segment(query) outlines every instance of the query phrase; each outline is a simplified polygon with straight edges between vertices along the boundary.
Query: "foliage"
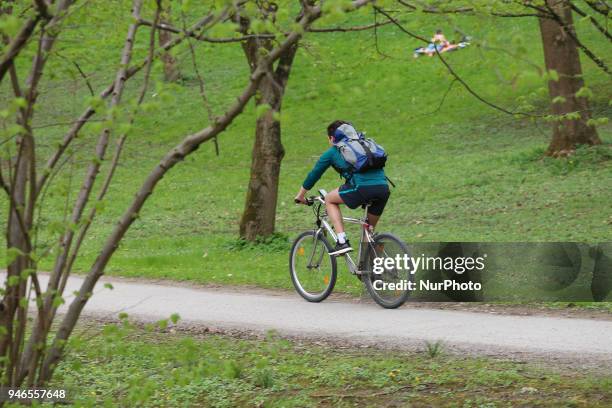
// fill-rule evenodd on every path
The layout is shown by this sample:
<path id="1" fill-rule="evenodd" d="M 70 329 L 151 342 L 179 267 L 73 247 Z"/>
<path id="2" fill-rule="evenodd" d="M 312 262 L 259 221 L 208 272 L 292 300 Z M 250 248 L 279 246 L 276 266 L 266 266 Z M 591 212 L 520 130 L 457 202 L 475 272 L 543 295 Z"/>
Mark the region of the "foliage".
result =
<path id="1" fill-rule="evenodd" d="M 454 84 L 441 107 L 437 109 L 452 79 L 436 59 L 411 59 L 411 49 L 419 45 L 390 25 L 377 29 L 379 46 L 388 58 L 375 51 L 373 32 L 308 34 L 298 54 L 283 106 L 282 123 L 286 154 L 282 168 L 276 231 L 290 238 L 313 225 L 310 211 L 291 203 L 300 183 L 326 145 L 323 128 L 335 118 L 348 118 L 391 151 L 387 173 L 396 184 L 379 229 L 393 231 L 407 241 L 491 241 L 610 240 L 609 191 L 603 187 L 610 178 L 610 161 L 604 159 L 605 146 L 591 150 L 595 161 L 589 164 L 587 157 L 569 171 L 555 170 L 555 166 L 570 166 L 569 158 L 557 162 L 541 158 L 548 139 L 547 125 L 529 120 L 517 120 L 492 111 L 471 98 L 459 84 Z M 265 245 L 245 245 L 235 239 L 243 206 L 252 142 L 255 110 L 249 106 L 220 139 L 221 156 L 215 157 L 212 145 L 205 145 L 165 177 L 141 213 L 107 269 L 108 274 L 289 288 L 283 239 L 273 238 L 269 252 Z M 540 77 L 537 68 L 542 65 L 541 48 L 529 40 L 538 37 L 537 25 L 530 19 L 497 19 L 485 16 L 445 16 L 418 14 L 419 18 L 407 18 L 406 26 L 427 37 L 437 28 L 443 28 L 449 37 L 465 32 L 473 37 L 474 47 L 447 56 L 448 61 L 484 96 L 504 105 L 527 103 L 535 110 L 546 110 L 546 78 Z M 161 82 L 161 66 L 154 65 L 155 86 L 145 101 L 146 111 L 137 118 L 116 175 L 117 187 L 110 190 L 75 267 L 84 272 L 95 258 L 100 245 L 135 192 L 140 181 L 179 137 L 208 124 L 195 81 L 169 85 Z M 215 115 L 232 100 L 248 72 L 239 44 L 197 44 L 196 53 L 209 88 L 209 96 Z M 119 30 L 93 30 L 81 24 L 66 32 L 66 40 L 78 39 L 82 47 L 64 46 L 75 54 L 96 90 L 105 86 L 116 63 L 124 33 Z M 54 62 L 73 74 L 74 80 L 45 82 L 35 126 L 70 121 L 91 98 L 74 67 L 59 58 Z M 52 234 L 62 224 L 65 196 L 76 192 L 67 179 L 58 179 L 45 198 L 48 207 L 40 215 L 40 253 L 54 253 Z M 609 103 L 612 90 L 590 61 L 584 60 L 586 82 L 593 93 L 593 109 L 599 117 L 612 115 Z M 107 28 L 124 18 L 125 10 L 96 3 L 101 13 L 88 13 L 82 8 L 73 18 Z M 87 138 L 99 130 L 99 122 L 87 125 L 72 168 L 77 181 L 94 145 Z M 372 11 L 360 11 L 358 15 L 317 23 L 317 28 L 334 24 L 346 26 L 372 23 Z M 50 150 L 62 135 L 62 127 L 52 126 L 41 129 L 41 148 Z M 587 24 L 578 26 L 582 38 L 601 52 L 605 46 Z M 175 51 L 185 77 L 196 78 L 183 45 Z M 360 294 L 360 284 L 341 273 L 337 289 Z M 331 190 L 341 182 L 330 170 L 316 187 Z M 599 129 L 604 141 L 612 142 L 611 124 L 602 124 Z M 126 99 L 135 98 L 139 77 L 126 90 Z M 52 259 L 42 259 L 41 269 L 51 269 Z M 188 10 L 195 16 L 201 11 L 193 1 Z M 65 86 L 68 92 L 52 93 L 56 86 Z M 180 21 L 179 8 L 173 20 Z M 145 49 L 136 50 L 141 58 Z"/>
<path id="2" fill-rule="evenodd" d="M 579 151 L 565 162 L 543 164 L 554 170 L 542 173 L 540 163 L 518 164 L 512 161 L 518 153 L 541 148 L 547 136 L 539 128 L 547 123 L 522 121 L 490 111 L 470 98 L 465 88 L 453 84 L 447 70 L 433 59 L 413 61 L 409 57 L 413 42 L 390 25 L 375 32 L 332 33 L 323 37 L 309 33 L 299 54 L 281 115 L 287 152 L 280 189 L 279 231 L 287 237 L 311 225 L 302 208 L 293 206 L 290 199 L 325 144 L 323 128 L 332 118 L 351 118 L 361 130 L 369 130 L 392 154 L 388 174 L 399 184 L 382 222 L 408 240 L 482 240 L 533 239 L 610 240 L 609 191 L 605 187 L 610 177 L 609 153 L 601 149 Z M 47 189 L 31 196 L 41 200 L 30 214 L 37 220 L 32 231 L 36 247 L 30 256 L 42 269 L 51 269 L 61 248 L 58 236 L 88 229 L 89 215 L 67 223 L 67 202 L 74 200 L 88 165 L 102 166 L 93 174 L 108 174 L 115 166 L 96 152 L 96 138 L 105 128 L 111 130 L 110 146 L 116 146 L 122 135 L 130 135 L 111 189 L 103 199 L 88 201 L 82 214 L 98 213 L 75 264 L 77 269 L 88 271 L 105 241 L 148 174 L 181 138 L 209 125 L 185 54 L 189 51 L 185 43 L 172 50 L 187 73 L 184 83 L 168 84 L 161 82 L 161 64 L 152 64 L 152 83 L 143 104 L 138 103 L 143 76 L 127 83 L 122 104 L 109 104 L 96 95 L 115 78 L 127 27 L 131 22 L 128 0 L 96 1 L 82 4 L 66 13 L 66 23 L 51 29 L 61 31 L 60 40 L 50 53 L 44 77 L 35 93 L 39 98 L 27 111 L 37 113 L 31 119 L 39 171 L 56 148 L 75 119 L 89 104 L 97 111 L 93 121 L 83 127 Z M 221 157 L 215 157 L 211 146 L 205 146 L 166 176 L 146 207 L 126 217 L 137 222 L 106 272 L 133 275 L 279 287 L 289 287 L 286 271 L 286 239 L 276 237 L 253 246 L 238 242 L 229 253 L 226 244 L 234 237 L 243 197 L 252 140 L 251 124 L 258 112 L 249 105 L 244 114 L 230 125 L 221 142 Z M 546 81 L 556 74 L 540 72 L 541 49 L 531 44 L 537 30 L 528 20 L 498 20 L 488 15 L 433 15 L 423 19 L 420 12 L 406 24 L 425 38 L 441 24 L 456 37 L 467 31 L 473 38 L 473 48 L 447 58 L 483 96 L 507 107 L 517 103 L 531 113 L 542 114 Z M 203 69 L 214 114 L 221 115 L 244 87 L 249 74 L 238 43 L 200 45 L 195 54 L 205 63 Z M 598 125 L 605 141 L 610 141 L 610 91 L 608 78 L 602 78 L 592 62 L 585 61 L 586 86 L 581 92 L 597 108 L 593 124 Z M 12 159 L 17 151 L 13 141 L 28 131 L 13 120 L 29 100 L 14 96 L 8 79 L 0 87 L 2 106 L 2 159 Z M 325 1 L 326 16 L 316 26 L 372 23 L 371 9 L 349 16 L 345 1 Z M 15 2 L 15 14 L 0 16 L 0 31 L 11 36 L 37 10 L 28 2 Z M 266 19 L 255 23 L 256 31 L 280 34 L 293 25 L 294 9 L 287 5 L 273 28 Z M 212 5 L 186 1 L 172 10 L 174 22 L 182 22 L 182 15 L 199 16 Z M 606 49 L 591 25 L 579 26 L 580 38 L 599 52 Z M 229 20 L 213 29 L 211 36 L 234 36 L 236 24 Z M 149 48 L 141 36 L 134 47 L 133 61 L 144 61 Z M 18 57 L 23 61 L 33 61 L 39 48 L 31 40 Z M 17 63 L 16 75 L 22 79 L 28 77 L 28 65 Z M 153 19 L 153 2 L 146 2 L 142 18 Z M 25 257 L 8 248 L 4 263 Z M 274 377 L 262 371 L 261 384 L 275 385 Z M 339 181 L 329 173 L 320 184 L 336 186 Z M 340 288 L 349 291 L 357 290 L 353 279 Z M 7 220 L 8 200 L 1 201 L 0 209 Z M 12 276 L 8 288 L 13 287 L 24 277 Z M 60 296 L 53 296 L 53 306 L 63 302 Z M 473 2 L 485 11 L 487 2 Z M 225 2 L 215 2 L 215 11 Z M 102 187 L 98 179 L 94 191 Z"/>
<path id="3" fill-rule="evenodd" d="M 443 342 L 438 340 L 439 341 L 431 342 L 426 342 L 425 347 L 426 345 L 426 351 L 428 356 L 433 359 L 439 356 L 443 353 L 444 349 L 444 345 Z"/>
<path id="4" fill-rule="evenodd" d="M 320 5 L 301 6 L 294 18 L 299 34 L 283 26 L 291 12 L 285 10 L 285 20 L 267 19 L 266 13 L 278 11 L 278 4 L 266 8 L 257 2 L 251 22 L 256 32 L 277 34 L 274 43 L 254 65 L 230 103 L 223 107 L 224 114 L 192 135 L 187 132 L 178 137 L 180 142 L 166 152 L 155 168 L 135 181 L 141 186 L 115 222 L 111 233 L 101 240 L 104 244 L 88 273 L 88 278 L 74 297 L 53 340 L 48 337 L 58 306 L 64 303 L 63 289 L 91 225 L 106 210 L 105 199 L 113 183 L 126 140 L 133 138 L 134 122 L 139 113 L 163 113 L 163 105 L 174 104 L 179 85 L 157 83 L 157 91 L 149 96 L 158 100 L 143 104 L 150 91 L 151 74 L 159 75 L 160 62 L 154 62 L 160 54 L 177 51 L 181 43 L 193 53 L 192 38 L 201 39 L 213 25 L 213 34 L 230 36 L 216 40 L 233 42 L 232 33 L 236 34 L 235 17 L 242 13 L 249 14 L 256 2 L 235 3 L 226 0 L 200 5 L 198 11 L 182 3 L 180 19 L 183 29 L 170 26 L 158 27 L 163 3 L 137 0 L 119 2 L 125 9 L 99 1 L 76 6 L 72 0 L 53 3 L 38 1 L 21 11 L 26 2 L 12 2 L 2 5 L 0 27 L 5 40 L 0 65 L 1 96 L 10 106 L 1 112 L 3 149 L 0 166 L 0 184 L 8 199 L 1 209 L 9 215 L 5 230 L 7 253 L 7 281 L 3 295 L 0 320 L 5 332 L 0 338 L 0 384 L 18 386 L 27 380 L 29 386 L 42 385 L 50 378 L 81 312 L 109 261 L 158 183 L 167 172 L 210 139 L 215 139 L 243 110 L 255 93 L 267 70 L 285 50 L 291 48 L 312 23 L 322 15 Z M 40 96 L 58 97 L 57 85 L 77 78 L 83 81 L 86 91 L 85 110 L 80 116 L 71 111 L 66 122 L 38 125 L 39 118 L 59 119 L 54 105 Z M 78 49 L 74 54 L 68 50 L 72 33 L 81 44 L 80 34 L 89 29 L 91 38 L 86 53 L 93 54 L 95 42 L 119 54 L 108 73 L 112 81 L 109 86 L 107 77 L 95 82 L 104 89 L 97 97 L 93 85 L 95 80 L 83 70 L 108 68 L 107 62 L 92 61 Z M 89 18 L 97 8 L 113 27 L 125 27 L 125 37 L 111 36 L 100 43 L 99 27 L 90 23 Z M 45 200 L 50 190 L 64 197 L 62 215 L 47 224 L 41 214 L 49 208 L 58 209 Z M 55 261 L 46 292 L 40 287 L 37 272 L 40 253 Z M 34 293 L 38 314 L 27 342 L 25 335 L 28 324 L 29 289 Z M 50 145 L 37 143 L 47 127 L 57 127 L 59 133 Z M 175 39 L 156 45 L 157 30 L 175 31 Z M 340 7 L 339 14 L 364 6 L 369 2 L 356 2 Z M 144 76 L 136 88 L 129 89 L 128 80 L 140 72 Z M 72 180 L 82 178 L 79 193 L 71 198 Z M 186 10 L 197 11 L 199 18 L 187 26 Z M 138 41 L 137 33 L 148 30 L 148 42 Z M 200 74 L 196 72 L 199 80 L 201 97 L 208 104 Z M 40 105 L 51 109 L 49 117 L 39 110 Z M 78 92 L 76 84 L 69 96 L 73 102 Z M 114 140 L 114 153 L 107 152 Z M 208 117 L 213 121 L 213 115 L 209 108 Z M 87 144 L 79 144 L 84 135 Z"/>
<path id="5" fill-rule="evenodd" d="M 139 329 L 125 323 L 120 325 L 107 325 L 101 333 L 97 327 L 83 327 L 71 341 L 69 358 L 58 368 L 56 379 L 50 386 L 69 388 L 69 398 L 79 406 L 208 406 L 223 407 L 246 406 L 310 406 L 326 404 L 335 406 L 376 405 L 461 406 L 504 406 L 509 404 L 520 406 L 561 405 L 571 404 L 578 407 L 603 407 L 612 403 L 612 384 L 609 378 L 595 374 L 586 376 L 574 371 L 555 372 L 551 369 L 498 360 L 447 355 L 433 360 L 427 354 L 403 351 L 383 352 L 376 348 L 355 349 L 331 345 L 311 345 L 286 341 L 270 335 L 264 340 L 244 340 L 209 334 L 190 336 L 170 329 L 164 331 Z"/>
<path id="6" fill-rule="evenodd" d="M 286 253 L 290 247 L 289 237 L 285 234 L 277 232 L 268 236 L 263 236 L 257 237 L 255 241 L 248 241 L 242 238 L 239 238 L 229 243 L 227 247 L 231 251 L 252 250 L 260 252 L 279 252 Z"/>
<path id="7" fill-rule="evenodd" d="M 527 152 L 522 152 L 516 155 L 510 162 L 521 165 L 522 169 L 535 168 L 540 168 L 555 176 L 566 175 L 574 171 L 585 170 L 597 171 L 598 169 L 610 167 L 609 161 L 612 160 L 612 146 L 609 143 L 597 146 L 578 146 L 575 152 L 568 156 L 555 159 L 544 156 L 544 149 L 537 148 Z"/>

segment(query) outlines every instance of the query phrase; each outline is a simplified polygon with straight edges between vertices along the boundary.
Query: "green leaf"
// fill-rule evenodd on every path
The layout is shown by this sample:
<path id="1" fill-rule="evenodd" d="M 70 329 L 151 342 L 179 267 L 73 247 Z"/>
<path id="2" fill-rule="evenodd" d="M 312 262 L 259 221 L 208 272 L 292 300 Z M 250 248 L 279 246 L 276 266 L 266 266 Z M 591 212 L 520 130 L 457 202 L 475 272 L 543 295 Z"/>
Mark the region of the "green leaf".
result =
<path id="1" fill-rule="evenodd" d="M 177 313 L 175 313 L 170 316 L 171 323 L 176 324 L 180 319 L 180 315 Z"/>
<path id="2" fill-rule="evenodd" d="M 12 275 L 14 276 L 10 276 L 7 281 L 7 285 L 8 287 L 12 287 L 18 285 L 20 281 L 21 278 L 18 276 Z"/>
<path id="3" fill-rule="evenodd" d="M 181 9 L 184 13 L 188 13 L 190 11 L 191 7 L 191 0 L 183 0 L 181 4 Z"/>
<path id="4" fill-rule="evenodd" d="M 118 133 L 121 135 L 128 135 L 130 132 L 132 128 L 132 124 L 128 123 L 124 123 L 118 126 Z"/>
<path id="5" fill-rule="evenodd" d="M 586 86 L 582 86 L 575 95 L 577 97 L 583 97 L 587 99 L 591 99 L 593 97 L 593 93 L 591 89 Z"/>
<path id="6" fill-rule="evenodd" d="M 13 103 L 15 107 L 21 108 L 25 108 L 27 106 L 27 102 L 25 98 L 21 97 L 16 97 L 18 98 L 13 99 Z"/>
<path id="7" fill-rule="evenodd" d="M 115 289 L 114 288 L 112 284 L 110 283 L 105 283 L 104 286 L 104 288 L 111 290 Z"/>
<path id="8" fill-rule="evenodd" d="M 592 118 L 587 121 L 587 125 L 590 126 L 602 126 L 607 124 L 609 120 L 607 117 L 602 117 L 600 118 Z"/>
<path id="9" fill-rule="evenodd" d="M 13 263 L 19 256 L 23 256 L 25 255 L 22 251 L 15 247 L 11 247 L 6 250 L 6 256 L 5 260 L 7 266 Z"/>
<path id="10" fill-rule="evenodd" d="M 256 116 L 258 119 L 264 116 L 271 108 L 271 107 L 269 104 L 265 103 L 257 106 L 256 111 Z"/>
<path id="11" fill-rule="evenodd" d="M 10 124 L 12 125 L 8 126 L 6 130 L 8 134 L 13 135 L 15 135 L 22 134 L 26 132 L 25 128 L 17 124 Z"/>
<path id="12" fill-rule="evenodd" d="M 291 31 L 295 32 L 299 34 L 303 34 L 304 33 L 304 29 L 303 26 L 296 22 L 297 23 L 292 24 L 291 27 Z"/>
<path id="13" fill-rule="evenodd" d="M 53 308 L 58 307 L 63 304 L 65 304 L 65 302 L 64 298 L 58 295 L 56 295 L 53 300 Z"/>
<path id="14" fill-rule="evenodd" d="M 558 97 L 553 98 L 552 103 L 554 104 L 558 103 L 562 103 L 566 102 L 566 98 L 562 96 L 556 96 Z"/>
<path id="15" fill-rule="evenodd" d="M 96 96 L 89 98 L 88 102 L 87 100 L 88 105 L 92 107 L 93 109 L 97 111 L 101 107 L 103 106 L 104 102 L 104 101 L 101 97 L 97 96 Z"/>
<path id="16" fill-rule="evenodd" d="M 20 273 L 22 279 L 26 280 L 28 277 L 29 276 L 34 274 L 35 272 L 35 270 L 31 268 L 27 268 L 22 271 L 21 274 Z"/>
<path id="17" fill-rule="evenodd" d="M 19 301 L 19 306 L 24 309 L 27 308 L 29 302 L 27 297 L 22 297 Z"/>
<path id="18" fill-rule="evenodd" d="M 106 204 L 104 200 L 100 200 L 95 203 L 95 208 L 98 213 L 102 213 L 104 212 L 106 208 Z"/>
<path id="19" fill-rule="evenodd" d="M 238 24 L 231 22 L 225 22 L 217 24 L 210 29 L 208 33 L 210 37 L 219 38 L 233 38 L 238 29 Z"/>
<path id="20" fill-rule="evenodd" d="M 9 37 L 13 37 L 20 31 L 21 23 L 18 17 L 14 15 L 5 15 L 0 20 L 0 31 Z"/>

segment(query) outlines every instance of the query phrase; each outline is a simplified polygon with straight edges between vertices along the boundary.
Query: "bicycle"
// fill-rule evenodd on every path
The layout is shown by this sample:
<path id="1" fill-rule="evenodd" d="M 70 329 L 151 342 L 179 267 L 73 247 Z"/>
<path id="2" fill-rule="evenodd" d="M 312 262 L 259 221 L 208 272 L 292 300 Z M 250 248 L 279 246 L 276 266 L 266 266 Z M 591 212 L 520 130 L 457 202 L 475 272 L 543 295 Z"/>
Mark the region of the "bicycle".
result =
<path id="1" fill-rule="evenodd" d="M 345 223 L 360 224 L 362 231 L 355 262 L 349 253 L 339 255 L 345 258 L 350 273 L 357 276 L 364 284 L 368 292 L 377 304 L 385 308 L 396 308 L 402 305 L 411 294 L 407 282 L 413 282 L 414 277 L 412 259 L 409 249 L 403 241 L 389 233 L 374 233 L 367 221 L 368 209 L 371 203 L 363 205 L 365 215 L 361 218 L 342 217 Z M 296 291 L 308 302 L 322 302 L 333 292 L 337 276 L 337 256 L 328 255 L 334 249 L 327 238 L 328 234 L 336 243 L 336 234 L 329 223 L 325 205 L 325 190 L 319 190 L 320 195 L 308 197 L 305 204 L 312 207 L 316 218 L 316 228 L 302 233 L 294 241 L 290 251 L 289 263 L 290 275 Z M 374 273 L 374 258 L 394 258 L 398 255 L 409 263 L 408 267 L 398 267 L 397 263 L 393 262 L 393 267 L 388 268 L 384 265 L 377 265 L 383 268 L 382 273 Z"/>

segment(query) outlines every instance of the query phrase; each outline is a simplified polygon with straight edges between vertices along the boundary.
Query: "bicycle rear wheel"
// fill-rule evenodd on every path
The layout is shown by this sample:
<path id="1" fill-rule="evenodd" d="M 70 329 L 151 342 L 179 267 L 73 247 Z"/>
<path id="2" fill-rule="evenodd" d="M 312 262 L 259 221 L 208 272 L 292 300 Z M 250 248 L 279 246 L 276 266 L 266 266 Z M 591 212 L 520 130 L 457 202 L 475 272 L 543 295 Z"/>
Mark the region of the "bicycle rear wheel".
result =
<path id="1" fill-rule="evenodd" d="M 337 273 L 337 269 L 336 258 L 328 254 L 332 251 L 332 247 L 321 233 L 316 234 L 316 231 L 306 231 L 296 238 L 290 251 L 290 256 L 289 263 L 291 279 L 296 290 L 303 298 L 310 302 L 320 302 L 327 298 L 333 290 L 336 281 Z"/>
<path id="2" fill-rule="evenodd" d="M 368 245 L 368 250 L 366 256 L 366 269 L 362 277 L 362 280 L 371 296 L 380 306 L 391 309 L 399 307 L 406 301 L 410 294 L 408 287 L 408 282 L 414 281 L 414 276 L 411 272 L 413 268 L 411 254 L 406 244 L 394 235 L 386 233 L 375 235 L 373 243 Z M 383 267 L 383 271 L 380 275 L 373 272 L 373 264 L 375 258 L 391 258 L 395 259 L 398 254 L 404 260 L 404 255 L 408 255 L 408 268 L 406 268 L 402 260 L 399 266 L 394 262 L 393 267 L 389 268 Z"/>

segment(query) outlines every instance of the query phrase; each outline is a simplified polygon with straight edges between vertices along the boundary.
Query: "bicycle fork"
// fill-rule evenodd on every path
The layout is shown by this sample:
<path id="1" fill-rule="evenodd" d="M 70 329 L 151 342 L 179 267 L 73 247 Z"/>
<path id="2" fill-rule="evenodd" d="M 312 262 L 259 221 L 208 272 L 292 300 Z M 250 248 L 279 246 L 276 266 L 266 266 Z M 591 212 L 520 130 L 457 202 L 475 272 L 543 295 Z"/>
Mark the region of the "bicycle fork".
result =
<path id="1" fill-rule="evenodd" d="M 308 262 L 307 269 L 314 269 L 319 268 L 322 262 L 324 256 L 326 252 L 327 248 L 324 247 L 320 254 L 320 255 L 316 264 L 314 266 L 312 263 L 315 256 L 317 250 L 317 246 L 319 241 L 318 237 L 321 232 L 321 228 L 319 228 L 315 233 L 313 237 L 314 242 L 312 251 Z"/>

